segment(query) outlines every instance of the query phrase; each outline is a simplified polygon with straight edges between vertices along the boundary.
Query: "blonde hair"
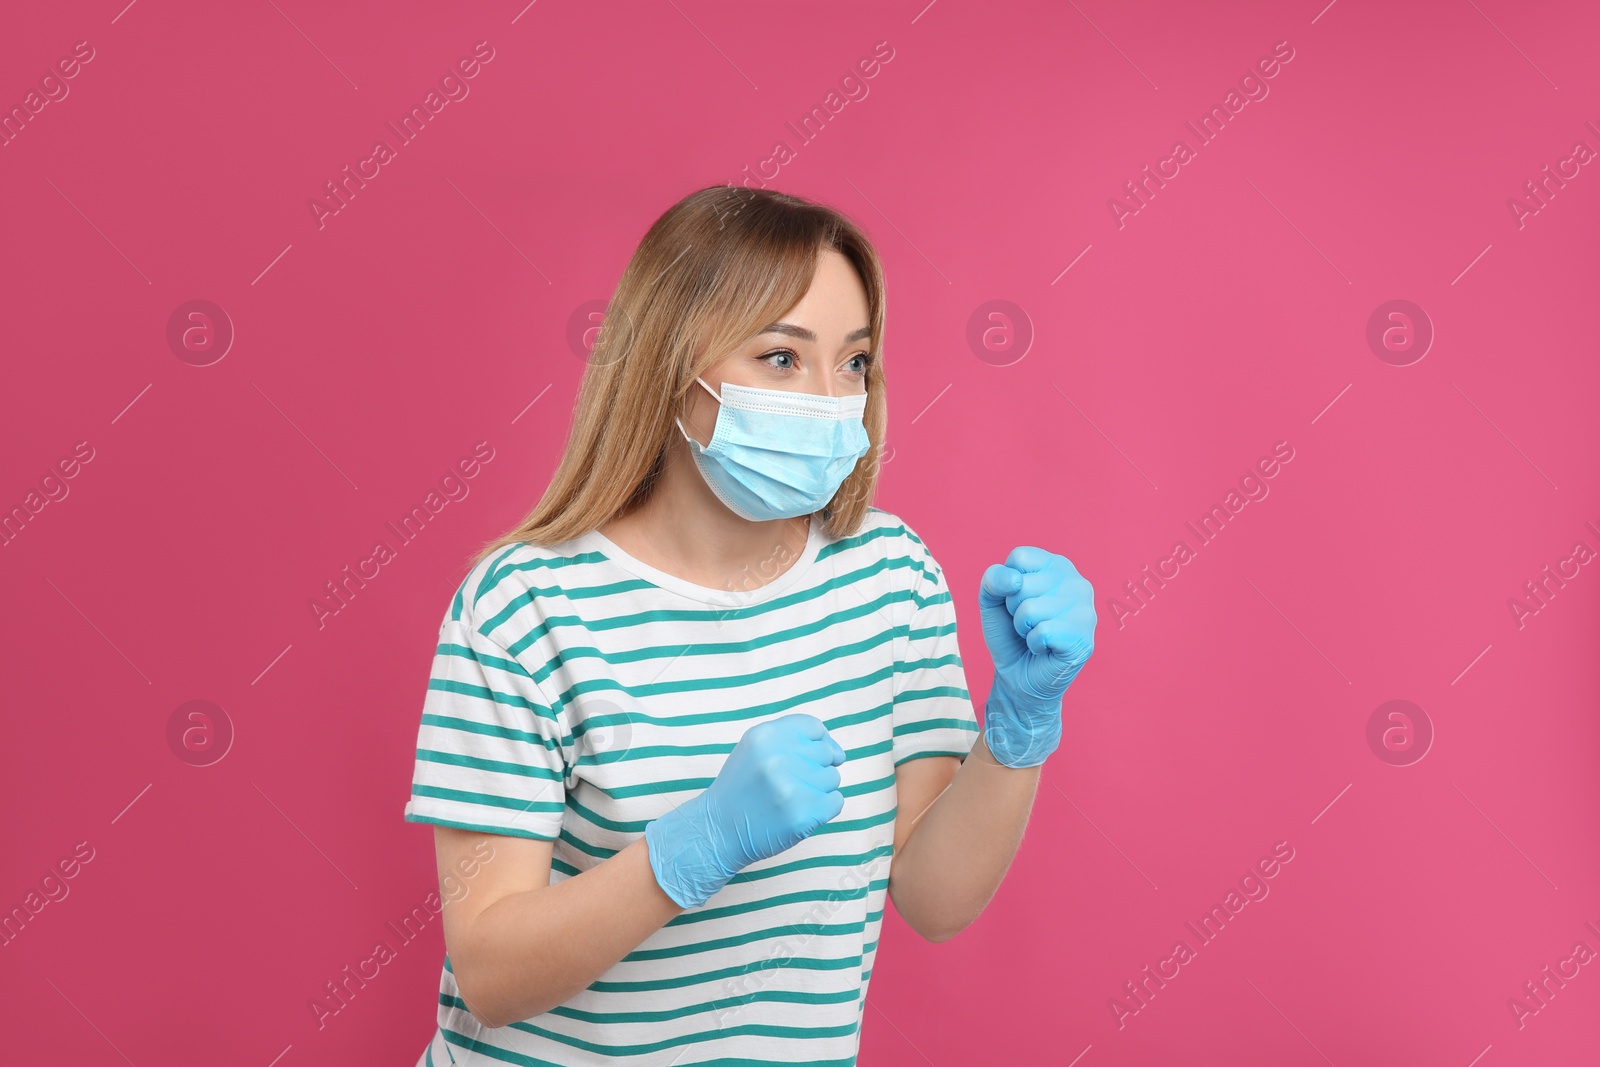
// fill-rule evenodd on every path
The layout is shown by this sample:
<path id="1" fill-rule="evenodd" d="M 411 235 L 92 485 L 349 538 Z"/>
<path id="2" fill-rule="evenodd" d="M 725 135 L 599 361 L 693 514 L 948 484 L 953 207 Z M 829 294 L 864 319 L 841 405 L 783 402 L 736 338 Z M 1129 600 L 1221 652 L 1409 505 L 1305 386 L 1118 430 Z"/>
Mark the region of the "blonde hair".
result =
<path id="1" fill-rule="evenodd" d="M 835 209 L 776 191 L 717 184 L 689 194 L 659 217 L 639 242 L 610 299 L 581 382 L 564 452 L 545 492 L 526 519 L 479 550 L 473 564 L 517 541 L 551 546 L 581 535 L 649 499 L 677 430 L 674 418 L 695 378 L 796 305 L 808 292 L 823 250 L 836 250 L 853 264 L 867 293 L 872 359 L 867 366 L 864 423 L 871 446 L 822 512 L 825 531 L 835 539 L 856 533 L 867 513 L 877 480 L 886 421 L 885 381 L 881 348 L 884 319 L 884 289 L 880 260 L 866 237 L 856 225 Z"/>

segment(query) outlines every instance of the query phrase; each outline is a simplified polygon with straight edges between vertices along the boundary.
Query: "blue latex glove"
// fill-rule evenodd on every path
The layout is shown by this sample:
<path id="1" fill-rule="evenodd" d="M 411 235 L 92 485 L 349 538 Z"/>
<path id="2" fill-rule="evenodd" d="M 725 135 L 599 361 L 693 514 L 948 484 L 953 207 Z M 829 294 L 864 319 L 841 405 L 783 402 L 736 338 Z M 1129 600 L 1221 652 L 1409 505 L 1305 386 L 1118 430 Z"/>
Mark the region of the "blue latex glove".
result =
<path id="1" fill-rule="evenodd" d="M 701 793 L 646 825 L 647 854 L 658 882 L 667 895 L 684 908 L 699 907 L 743 867 L 786 850 L 840 813 L 843 805 L 838 766 L 847 756 L 816 716 L 794 712 L 748 728 L 711 784 Z"/>
<path id="2" fill-rule="evenodd" d="M 1016 768 L 1039 766 L 1058 747 L 1061 736 L 1062 695 L 1093 652 L 1093 634 L 1096 623 L 1092 586 L 1065 557 L 1036 547 L 1015 547 L 1004 564 L 991 565 L 983 574 L 979 594 L 982 630 L 995 667 L 995 679 L 985 707 L 984 737 L 988 748 L 1000 763 Z"/>

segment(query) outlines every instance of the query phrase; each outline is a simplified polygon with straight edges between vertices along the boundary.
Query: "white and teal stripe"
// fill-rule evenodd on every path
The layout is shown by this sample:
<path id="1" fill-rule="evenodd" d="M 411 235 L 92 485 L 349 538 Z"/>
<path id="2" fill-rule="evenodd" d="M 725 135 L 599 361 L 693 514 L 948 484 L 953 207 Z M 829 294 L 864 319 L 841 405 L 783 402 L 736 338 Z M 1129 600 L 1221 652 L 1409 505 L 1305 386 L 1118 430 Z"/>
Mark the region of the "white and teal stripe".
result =
<path id="1" fill-rule="evenodd" d="M 873 508 L 857 535 L 831 540 L 815 515 L 805 550 L 774 581 L 740 593 L 697 586 L 634 559 L 595 530 L 560 546 L 515 545 L 477 564 L 462 583 L 446 612 L 424 704 L 407 820 L 554 841 L 551 881 L 577 876 L 640 837 L 647 823 L 707 787 L 744 732 L 758 722 L 799 710 L 816 715 L 848 754 L 841 768 L 842 813 L 794 848 L 744 869 L 705 905 L 677 916 L 570 1001 L 540 1016 L 490 1031 L 477 1024 L 460 1000 L 448 958 L 442 971 L 437 1033 L 419 1063 L 446 1064 L 472 1053 L 516 1065 L 625 1063 L 642 1067 L 702 1067 L 738 1063 L 852 1065 L 884 909 L 896 811 L 895 767 L 930 754 L 966 757 L 979 732 L 957 644 L 954 608 L 941 569 L 921 540 L 893 514 Z"/>

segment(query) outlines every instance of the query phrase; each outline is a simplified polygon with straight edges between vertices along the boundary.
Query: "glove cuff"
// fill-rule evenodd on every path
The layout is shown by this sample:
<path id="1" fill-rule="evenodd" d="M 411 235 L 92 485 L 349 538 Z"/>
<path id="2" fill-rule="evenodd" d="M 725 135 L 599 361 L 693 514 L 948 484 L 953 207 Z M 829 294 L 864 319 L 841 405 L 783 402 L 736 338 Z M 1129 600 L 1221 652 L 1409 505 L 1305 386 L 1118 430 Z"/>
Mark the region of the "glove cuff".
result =
<path id="1" fill-rule="evenodd" d="M 735 872 L 727 871 L 720 861 L 704 824 L 704 796 L 703 792 L 647 824 L 644 835 L 647 842 L 647 853 L 658 884 L 666 894 L 683 908 L 699 907 L 724 886 Z"/>
<path id="2" fill-rule="evenodd" d="M 1062 736 L 1061 702 L 1058 698 L 1051 707 L 1021 706 L 997 683 L 989 695 L 985 708 L 984 735 L 985 743 L 998 762 L 1015 770 L 1040 766 L 1058 747 Z"/>

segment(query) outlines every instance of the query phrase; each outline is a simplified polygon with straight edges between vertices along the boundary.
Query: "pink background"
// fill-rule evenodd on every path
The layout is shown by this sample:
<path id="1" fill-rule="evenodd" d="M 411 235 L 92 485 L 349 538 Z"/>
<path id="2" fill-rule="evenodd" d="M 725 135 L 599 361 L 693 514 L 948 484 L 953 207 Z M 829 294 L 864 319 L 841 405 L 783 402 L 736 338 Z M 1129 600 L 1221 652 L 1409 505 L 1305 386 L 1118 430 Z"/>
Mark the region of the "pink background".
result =
<path id="1" fill-rule="evenodd" d="M 1047 767 L 1022 852 L 987 914 L 950 944 L 924 944 L 891 911 L 866 1015 L 864 1065 L 1190 1063 L 1524 1065 L 1592 1063 L 1600 1036 L 1600 965 L 1587 964 L 1520 1026 L 1507 1001 L 1600 933 L 1597 794 L 1600 567 L 1586 565 L 1520 626 L 1508 602 L 1582 543 L 1600 550 L 1595 302 L 1600 167 L 1585 165 L 1521 225 L 1507 202 L 1582 141 L 1600 150 L 1599 11 L 1577 2 L 1189 4 L 735 3 L 217 4 L 114 1 L 17 7 L 0 38 L 0 103 L 11 109 L 82 39 L 95 55 L 0 153 L 6 219 L 3 509 L 65 487 L 0 549 L 6 615 L 7 831 L 0 908 L 16 907 L 80 841 L 94 856 L 0 953 L 8 1063 L 411 1063 L 432 1031 L 443 941 L 436 923 L 320 1028 L 308 1003 L 436 887 L 430 830 L 401 820 L 435 626 L 473 548 L 525 514 L 554 468 L 583 364 L 568 337 L 659 213 L 694 188 L 753 175 L 782 140 L 795 152 L 770 184 L 846 210 L 878 243 L 889 281 L 890 458 L 877 500 L 925 537 L 956 590 L 971 689 L 981 709 L 991 670 L 977 623 L 977 579 L 1016 544 L 1039 544 L 1070 557 L 1097 588 L 1098 652 L 1067 695 L 1065 743 Z M 495 58 L 346 205 L 319 226 L 307 203 L 483 40 Z M 1295 851 L 1269 887 L 1120 1027 L 1110 1003 L 1280 841 Z M 495 457 L 377 577 L 320 627 L 309 604 L 483 440 Z M 1437 335 L 1421 361 L 1392 366 L 1366 343 L 1368 317 L 1394 298 L 1419 305 Z M 218 704 L 236 735 L 221 762 L 191 767 L 168 744 L 168 721 L 191 699 Z M 168 319 L 196 298 L 219 305 L 237 334 L 221 360 L 195 367 L 167 343 Z M 1366 739 L 1374 709 L 1397 698 L 1420 706 L 1436 736 L 1420 762 L 1392 766 Z M 1282 440 L 1294 456 L 1204 548 L 1186 530 Z M 1205 147 L 1187 129 L 1282 40 L 1294 55 Z M 1107 202 L 1182 137 L 1197 154 L 1120 229 Z M 811 142 L 790 128 L 876 48 L 891 55 Z M 1114 597 L 1183 538 L 1197 554 L 1120 627 Z M 974 316 L 1032 344 L 970 346 Z M 47 477 L 84 440 L 94 455 L 63 483 Z"/>

